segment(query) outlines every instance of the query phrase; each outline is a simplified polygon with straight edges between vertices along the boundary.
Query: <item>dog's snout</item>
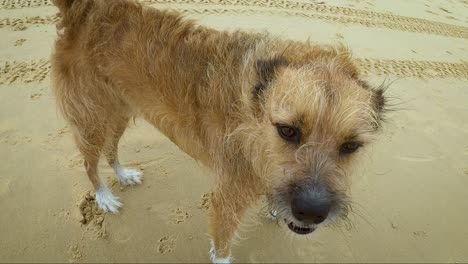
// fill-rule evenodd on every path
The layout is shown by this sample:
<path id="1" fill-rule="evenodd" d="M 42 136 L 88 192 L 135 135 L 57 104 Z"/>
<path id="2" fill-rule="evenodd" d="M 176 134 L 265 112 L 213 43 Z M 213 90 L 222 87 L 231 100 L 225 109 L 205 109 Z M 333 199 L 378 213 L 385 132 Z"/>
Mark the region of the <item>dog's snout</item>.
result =
<path id="1" fill-rule="evenodd" d="M 325 199 L 322 197 L 316 197 L 309 191 L 301 191 L 294 194 L 291 205 L 292 212 L 295 218 L 300 221 L 309 224 L 317 224 L 321 223 L 325 220 L 329 213 L 331 207 L 331 203 L 329 199 Z"/>

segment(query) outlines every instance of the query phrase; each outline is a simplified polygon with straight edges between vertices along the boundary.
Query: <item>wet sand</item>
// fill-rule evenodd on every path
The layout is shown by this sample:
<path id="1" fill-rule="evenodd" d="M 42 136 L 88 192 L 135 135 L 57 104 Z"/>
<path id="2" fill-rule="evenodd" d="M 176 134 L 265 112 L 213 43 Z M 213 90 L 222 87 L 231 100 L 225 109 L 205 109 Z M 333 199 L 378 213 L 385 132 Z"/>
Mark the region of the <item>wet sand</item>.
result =
<path id="1" fill-rule="evenodd" d="M 179 10 L 203 24 L 219 29 L 265 31 L 292 39 L 322 42 L 344 42 L 352 49 L 366 78 L 375 84 L 394 80 L 389 92 L 400 109 L 391 113 L 379 141 L 366 150 L 362 165 L 354 175 L 352 192 L 356 210 L 352 217 L 353 227 L 321 228 L 306 239 L 293 237 L 280 226 L 260 216 L 258 209 L 262 204 L 250 211 L 240 233 L 242 238 L 233 251 L 238 262 L 468 262 L 468 48 L 468 2 L 460 0 L 436 1 L 377 1 L 373 0 L 287 1 L 236 0 L 222 1 L 146 0 L 148 5 Z M 111 170 L 104 162 L 100 165 L 101 177 L 106 178 L 125 206 L 119 215 L 104 214 L 95 209 L 92 187 L 85 174 L 80 155 L 73 143 L 69 129 L 57 112 L 50 87 L 49 73 L 50 69 L 49 57 L 55 37 L 56 10 L 49 0 L 6 0 L 0 2 L 0 144 L 0 262 L 208 262 L 207 211 L 211 181 L 210 174 L 149 125 L 140 119 L 127 131 L 121 143 L 121 158 L 124 165 L 136 167 L 145 172 L 144 184 L 134 187 L 120 187 Z"/>

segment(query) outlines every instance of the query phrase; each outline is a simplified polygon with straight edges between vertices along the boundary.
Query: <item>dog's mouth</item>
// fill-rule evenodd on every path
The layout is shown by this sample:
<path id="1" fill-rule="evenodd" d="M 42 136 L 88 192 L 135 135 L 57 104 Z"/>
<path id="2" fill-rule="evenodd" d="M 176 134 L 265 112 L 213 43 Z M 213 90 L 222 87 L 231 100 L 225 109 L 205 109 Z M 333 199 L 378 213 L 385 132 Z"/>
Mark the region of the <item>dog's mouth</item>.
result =
<path id="1" fill-rule="evenodd" d="M 291 222 L 287 225 L 289 229 L 297 234 L 304 235 L 312 233 L 317 228 L 313 227 L 301 227 L 296 225 L 292 222 Z"/>

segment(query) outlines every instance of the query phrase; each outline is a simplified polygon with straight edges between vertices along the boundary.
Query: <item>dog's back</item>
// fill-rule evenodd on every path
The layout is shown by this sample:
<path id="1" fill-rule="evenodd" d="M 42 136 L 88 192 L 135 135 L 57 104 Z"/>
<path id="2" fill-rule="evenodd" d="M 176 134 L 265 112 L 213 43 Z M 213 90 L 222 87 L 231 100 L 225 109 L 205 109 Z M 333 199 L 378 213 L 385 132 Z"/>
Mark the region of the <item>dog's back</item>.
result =
<path id="1" fill-rule="evenodd" d="M 208 131 L 204 131 L 206 126 L 199 120 L 210 120 L 229 117 L 230 103 L 239 100 L 242 80 L 238 76 L 246 51 L 252 48 L 259 41 L 260 35 L 239 33 L 230 34 L 194 25 L 191 21 L 183 19 L 179 14 L 145 7 L 134 1 L 124 0 L 55 0 L 55 4 L 59 7 L 63 19 L 57 28 L 61 31 L 52 60 L 52 74 L 57 102 L 64 116 L 72 125 L 100 135 L 117 125 L 112 122 L 123 123 L 133 116 L 140 115 L 154 125 L 186 152 L 201 159 L 209 160 L 206 146 L 215 144 L 207 133 L 224 130 L 225 126 L 221 124 Z M 203 141 L 198 145 L 182 136 L 183 132 L 192 133 Z M 209 87 L 218 87 L 226 93 L 217 93 Z M 195 116 L 193 112 L 200 112 L 203 116 Z M 83 132 L 78 132 L 79 139 L 83 137 Z"/>
<path id="2" fill-rule="evenodd" d="M 254 50 L 258 42 L 266 43 L 269 39 L 260 39 L 264 34 L 228 33 L 197 26 L 177 13 L 145 7 L 132 0 L 55 0 L 63 19 L 57 26 L 59 36 L 52 57 L 52 82 L 58 106 L 71 128 L 77 145 L 84 158 L 86 172 L 96 191 L 96 200 L 100 208 L 115 213 L 121 205 L 99 178 L 96 167 L 102 152 L 122 183 L 129 184 L 140 183 L 141 174 L 121 167 L 117 157 L 117 145 L 130 119 L 138 115 L 150 122 L 188 154 L 212 168 L 218 167 L 225 157 L 221 149 L 227 128 L 235 124 L 233 110 L 244 92 L 240 89 L 250 81 L 239 78 L 246 62 L 253 66 L 253 61 L 244 59 L 249 50 Z"/>

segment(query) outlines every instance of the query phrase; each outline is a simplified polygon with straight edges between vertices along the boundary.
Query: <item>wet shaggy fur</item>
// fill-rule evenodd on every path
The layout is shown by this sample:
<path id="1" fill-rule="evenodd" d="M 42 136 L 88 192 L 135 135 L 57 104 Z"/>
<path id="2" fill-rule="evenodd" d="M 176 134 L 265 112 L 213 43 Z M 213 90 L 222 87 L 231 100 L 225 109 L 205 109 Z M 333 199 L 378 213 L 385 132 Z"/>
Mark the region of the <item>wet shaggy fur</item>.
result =
<path id="1" fill-rule="evenodd" d="M 267 194 L 273 209 L 277 210 L 281 218 L 301 224 L 292 217 L 289 206 L 291 193 L 298 188 L 324 188 L 332 194 L 333 205 L 330 220 L 345 216 L 348 206 L 349 174 L 358 154 L 340 155 L 340 146 L 349 141 L 356 141 L 363 146 L 370 142 L 379 127 L 385 103 L 382 91 L 372 89 L 361 79 L 348 50 L 341 46 L 325 46 L 279 39 L 268 34 L 218 31 L 200 26 L 176 13 L 143 6 L 136 1 L 122 0 L 54 0 L 63 19 L 57 27 L 59 35 L 52 59 L 52 77 L 58 105 L 63 115 L 72 128 L 76 143 L 84 158 L 87 173 L 97 192 L 100 207 L 108 211 L 117 211 L 121 205 L 98 177 L 97 162 L 103 153 L 123 184 L 139 184 L 140 176 L 138 172 L 120 167 L 117 156 L 117 145 L 130 119 L 141 117 L 156 127 L 182 150 L 211 169 L 217 178 L 211 201 L 210 233 L 213 240 L 212 261 L 229 261 L 231 241 L 243 214 L 260 194 Z M 300 137 L 296 143 L 287 142 L 279 136 L 277 128 L 284 125 L 300 128 Z"/>

